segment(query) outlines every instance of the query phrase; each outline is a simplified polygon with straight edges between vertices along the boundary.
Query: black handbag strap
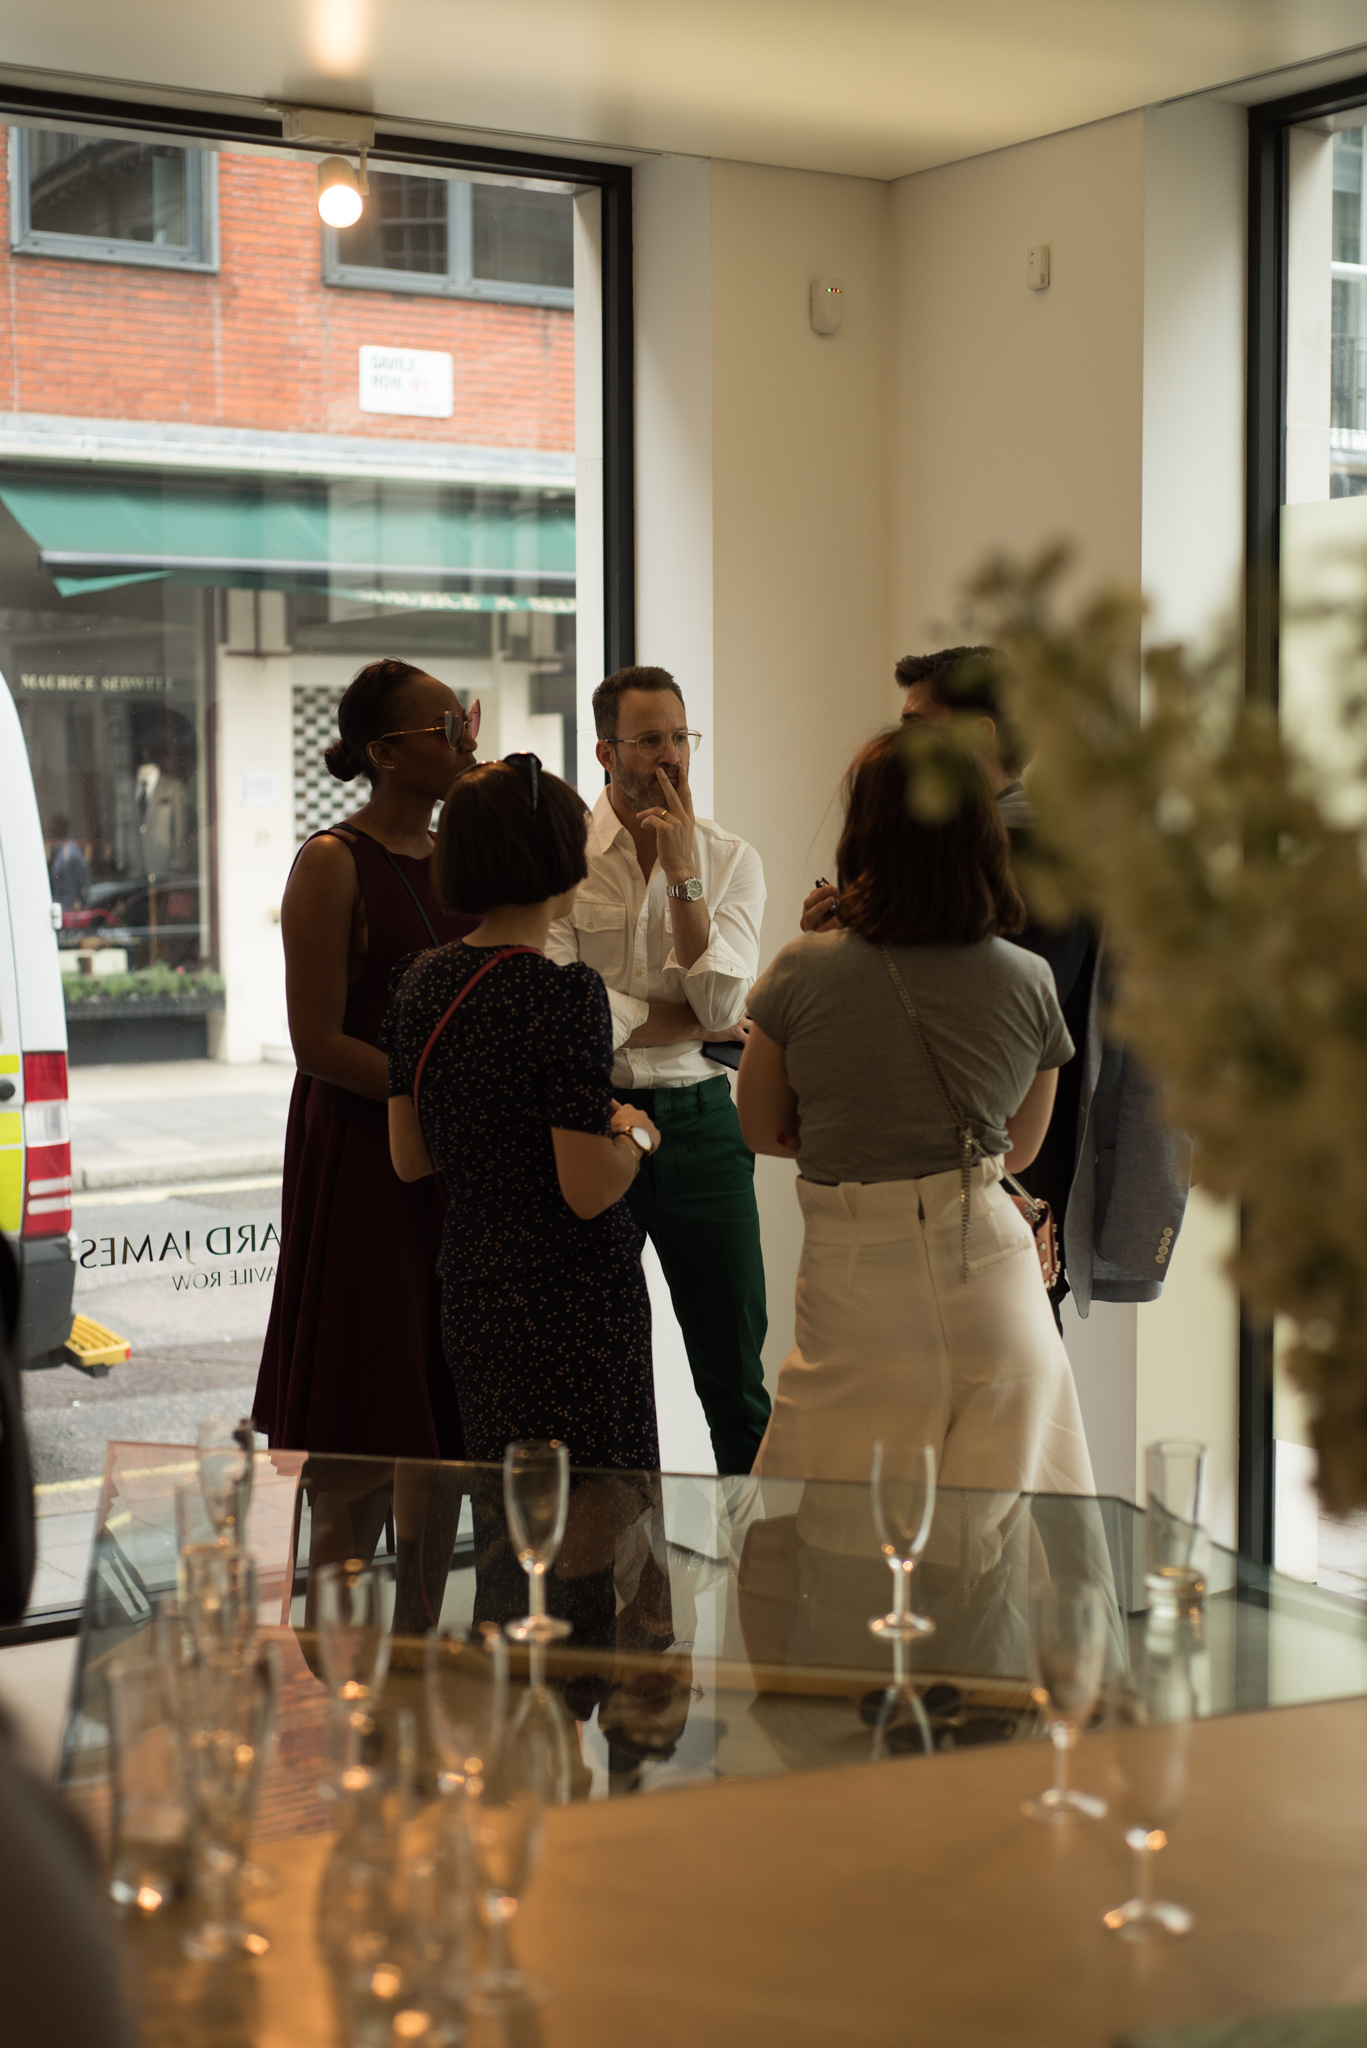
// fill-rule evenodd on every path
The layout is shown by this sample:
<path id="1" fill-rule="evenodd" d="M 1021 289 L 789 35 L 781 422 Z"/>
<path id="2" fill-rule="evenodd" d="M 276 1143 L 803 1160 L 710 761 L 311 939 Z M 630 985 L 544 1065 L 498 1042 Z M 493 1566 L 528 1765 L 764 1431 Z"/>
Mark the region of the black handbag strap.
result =
<path id="1" fill-rule="evenodd" d="M 428 933 L 433 947 L 439 946 L 441 942 L 427 910 L 408 877 L 404 873 L 394 855 L 376 839 L 373 843 L 377 845 L 409 894 L 421 917 Z"/>

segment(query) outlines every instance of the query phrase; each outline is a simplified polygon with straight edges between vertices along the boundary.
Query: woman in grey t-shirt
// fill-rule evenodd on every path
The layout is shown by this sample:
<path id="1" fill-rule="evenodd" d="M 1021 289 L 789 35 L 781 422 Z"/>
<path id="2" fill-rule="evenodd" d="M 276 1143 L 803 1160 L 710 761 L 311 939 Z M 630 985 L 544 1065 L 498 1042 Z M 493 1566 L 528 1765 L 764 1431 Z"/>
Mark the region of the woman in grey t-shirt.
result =
<path id="1" fill-rule="evenodd" d="M 841 930 L 805 936 L 785 947 L 750 994 L 751 1031 L 738 1079 L 738 1109 L 746 1141 L 755 1151 L 795 1159 L 806 1234 L 797 1285 L 797 1343 L 781 1368 L 774 1408 L 754 1469 L 761 1475 L 867 1480 L 875 1440 L 933 1444 L 942 1483 L 952 1486 L 1091 1493 L 1094 1485 L 1071 1368 L 1053 1320 L 1029 1228 L 1001 1184 L 1001 1160 L 1017 1171 L 1032 1161 L 1049 1123 L 1058 1069 L 1074 1051 L 1045 962 L 998 936 L 1021 928 L 1025 913 L 1009 867 L 1007 836 L 984 783 L 942 824 L 909 813 L 899 735 L 889 732 L 862 749 L 847 780 L 847 814 L 838 854 Z M 952 1101 L 974 1131 L 983 1155 L 970 1171 L 965 1271 L 960 1135 L 888 966 L 905 984 Z"/>

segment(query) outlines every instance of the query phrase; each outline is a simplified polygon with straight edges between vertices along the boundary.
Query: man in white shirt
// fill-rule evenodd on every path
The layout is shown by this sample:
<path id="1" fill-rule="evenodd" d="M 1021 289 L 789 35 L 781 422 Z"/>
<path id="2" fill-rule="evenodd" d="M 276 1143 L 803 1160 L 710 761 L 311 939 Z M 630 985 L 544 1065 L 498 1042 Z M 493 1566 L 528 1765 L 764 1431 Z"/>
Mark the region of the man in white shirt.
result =
<path id="1" fill-rule="evenodd" d="M 588 872 L 570 916 L 552 926 L 547 952 L 556 962 L 584 961 L 601 973 L 614 1019 L 614 1095 L 645 1110 L 663 1133 L 659 1153 L 645 1158 L 626 1198 L 638 1225 L 654 1243 L 675 1307 L 720 1473 L 748 1473 L 769 1417 L 760 1356 L 767 1325 L 763 1267 L 753 1181 L 754 1161 L 741 1136 L 725 1067 L 707 1055 L 706 1044 L 738 1040 L 750 988 L 756 978 L 765 884 L 759 856 L 745 842 L 693 814 L 687 767 L 700 736 L 688 729 L 683 699 L 671 674 L 659 668 L 633 666 L 606 679 L 593 694 L 598 756 L 609 781 L 588 822 Z"/>

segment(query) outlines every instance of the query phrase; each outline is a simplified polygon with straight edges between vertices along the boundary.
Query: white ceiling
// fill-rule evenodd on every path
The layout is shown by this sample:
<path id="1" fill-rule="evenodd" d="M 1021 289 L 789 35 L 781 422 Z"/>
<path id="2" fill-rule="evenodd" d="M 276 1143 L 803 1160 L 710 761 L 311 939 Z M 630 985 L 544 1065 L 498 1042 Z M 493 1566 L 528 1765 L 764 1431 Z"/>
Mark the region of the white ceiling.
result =
<path id="1" fill-rule="evenodd" d="M 284 98 L 371 109 L 395 119 L 620 151 L 680 152 L 887 178 L 1143 106 L 1356 49 L 1336 70 L 1367 69 L 1367 0 L 824 0 L 236 0 L 232 6 L 179 0 L 5 0 L 3 69 L 250 100 Z"/>

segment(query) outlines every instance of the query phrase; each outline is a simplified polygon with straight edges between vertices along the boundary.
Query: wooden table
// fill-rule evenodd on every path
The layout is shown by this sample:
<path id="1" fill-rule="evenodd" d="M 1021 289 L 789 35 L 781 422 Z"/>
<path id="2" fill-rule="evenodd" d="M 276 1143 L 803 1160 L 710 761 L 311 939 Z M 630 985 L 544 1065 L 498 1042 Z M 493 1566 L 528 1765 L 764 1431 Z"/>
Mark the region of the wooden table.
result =
<path id="1" fill-rule="evenodd" d="M 1131 2027 L 1367 2000 L 1367 1702 L 1356 1700 L 1199 1722 L 1192 1728 L 1191 1785 L 1160 1864 L 1163 1892 L 1192 1908 L 1197 1927 L 1182 1941 L 1128 1948 L 1103 1932 L 1100 1913 L 1130 1894 L 1130 1859 L 1113 1820 L 1055 1831 L 1024 1821 L 1018 1806 L 1048 1772 L 1047 1750 L 1016 1745 L 558 1809 L 549 1816 L 546 1848 L 515 1937 L 519 1959 L 556 1987 L 553 2000 L 515 2032 L 474 2023 L 468 2048 L 819 2048 L 1100 2048 Z M 331 1995 L 314 1940 L 315 1888 L 332 1839 L 314 1836 L 269 1845 L 287 1887 L 257 1910 L 274 1943 L 261 1962 L 211 1968 L 178 1959 L 175 1920 L 126 1930 L 148 2048 L 335 2048 Z M 1080 1745 L 1077 1781 L 1102 1787 L 1110 1736 Z"/>

